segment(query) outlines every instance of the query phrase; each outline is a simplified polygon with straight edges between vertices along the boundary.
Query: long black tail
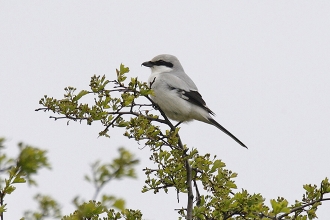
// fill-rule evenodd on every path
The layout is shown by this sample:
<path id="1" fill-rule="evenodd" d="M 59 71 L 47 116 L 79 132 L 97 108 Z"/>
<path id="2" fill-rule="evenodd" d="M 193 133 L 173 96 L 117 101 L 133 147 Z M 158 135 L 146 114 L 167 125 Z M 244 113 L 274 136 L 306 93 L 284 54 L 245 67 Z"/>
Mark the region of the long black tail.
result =
<path id="1" fill-rule="evenodd" d="M 242 146 L 246 148 L 248 147 L 237 138 L 222 126 L 217 122 L 213 119 L 212 118 L 208 118 L 209 121 L 215 126 L 229 136 Z"/>

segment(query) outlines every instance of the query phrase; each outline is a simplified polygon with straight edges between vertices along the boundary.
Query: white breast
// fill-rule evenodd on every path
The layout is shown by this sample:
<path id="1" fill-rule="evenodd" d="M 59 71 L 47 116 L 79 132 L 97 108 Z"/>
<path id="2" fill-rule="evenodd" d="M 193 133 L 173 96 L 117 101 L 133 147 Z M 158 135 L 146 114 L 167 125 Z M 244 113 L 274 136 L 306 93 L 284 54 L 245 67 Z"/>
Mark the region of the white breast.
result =
<path id="1" fill-rule="evenodd" d="M 193 119 L 189 117 L 191 110 L 191 104 L 186 101 L 178 96 L 177 91 L 170 88 L 161 75 L 161 73 L 152 73 L 148 79 L 148 83 L 154 91 L 154 96 L 151 96 L 152 100 L 157 104 L 158 104 L 162 111 L 171 119 L 178 121 L 188 121 Z"/>

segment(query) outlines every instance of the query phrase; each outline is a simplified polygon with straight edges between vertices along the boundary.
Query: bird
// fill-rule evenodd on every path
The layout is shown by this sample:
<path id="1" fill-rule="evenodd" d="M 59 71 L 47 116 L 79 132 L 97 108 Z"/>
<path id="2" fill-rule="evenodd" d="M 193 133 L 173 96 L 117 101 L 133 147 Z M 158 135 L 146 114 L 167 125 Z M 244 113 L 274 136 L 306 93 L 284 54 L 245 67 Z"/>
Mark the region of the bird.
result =
<path id="1" fill-rule="evenodd" d="M 239 144 L 247 149 L 247 146 L 221 125 L 211 117 L 216 114 L 208 108 L 200 93 L 198 92 L 198 88 L 189 76 L 185 72 L 178 58 L 169 54 L 161 54 L 148 61 L 142 63 L 141 65 L 151 68 L 151 74 L 148 79 L 148 85 L 153 91 L 153 95 L 150 96 L 153 102 L 157 104 L 160 109 L 164 112 L 167 117 L 180 123 L 196 120 L 213 125 L 229 136 Z"/>

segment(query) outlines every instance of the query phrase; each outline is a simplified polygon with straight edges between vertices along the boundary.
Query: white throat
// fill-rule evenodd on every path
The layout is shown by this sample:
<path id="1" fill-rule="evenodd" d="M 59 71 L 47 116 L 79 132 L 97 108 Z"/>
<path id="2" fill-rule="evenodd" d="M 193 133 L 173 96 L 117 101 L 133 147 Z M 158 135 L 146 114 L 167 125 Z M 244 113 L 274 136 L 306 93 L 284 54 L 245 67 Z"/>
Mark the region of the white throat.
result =
<path id="1" fill-rule="evenodd" d="M 171 72 L 173 69 L 169 67 L 163 66 L 154 66 L 151 68 L 152 74 L 157 74 L 167 72 Z"/>

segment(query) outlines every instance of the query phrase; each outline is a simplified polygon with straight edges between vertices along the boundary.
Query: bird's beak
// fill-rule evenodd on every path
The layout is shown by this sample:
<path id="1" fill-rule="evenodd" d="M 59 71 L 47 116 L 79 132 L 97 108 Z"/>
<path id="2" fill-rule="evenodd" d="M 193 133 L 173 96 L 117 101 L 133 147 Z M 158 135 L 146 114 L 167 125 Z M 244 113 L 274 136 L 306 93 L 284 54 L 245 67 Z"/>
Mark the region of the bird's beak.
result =
<path id="1" fill-rule="evenodd" d="M 152 61 L 148 61 L 141 64 L 142 65 L 148 67 L 153 67 L 154 65 Z"/>

